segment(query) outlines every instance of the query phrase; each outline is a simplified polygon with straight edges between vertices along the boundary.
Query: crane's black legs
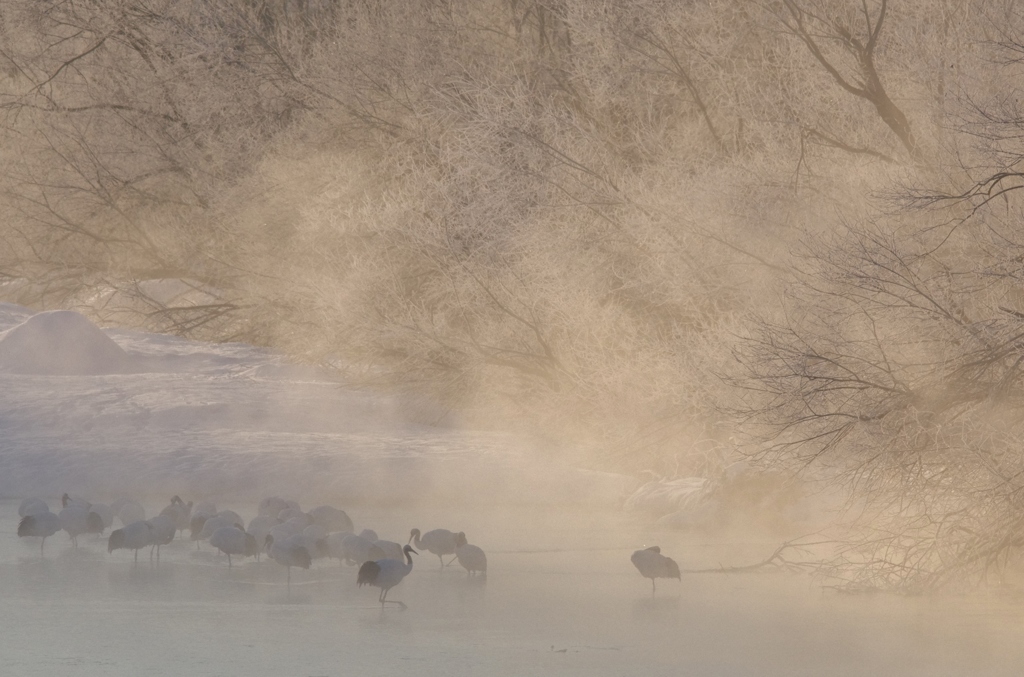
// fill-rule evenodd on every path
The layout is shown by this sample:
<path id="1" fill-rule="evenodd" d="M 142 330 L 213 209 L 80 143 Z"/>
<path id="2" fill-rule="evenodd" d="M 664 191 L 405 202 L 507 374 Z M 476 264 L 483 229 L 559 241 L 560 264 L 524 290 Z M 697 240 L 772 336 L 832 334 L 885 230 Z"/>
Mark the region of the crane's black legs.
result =
<path id="1" fill-rule="evenodd" d="M 390 589 L 383 590 L 379 596 L 379 600 L 381 604 L 382 612 L 388 602 L 389 603 L 397 605 L 403 610 L 409 608 L 403 602 L 399 601 L 393 601 L 386 600 L 386 596 Z"/>

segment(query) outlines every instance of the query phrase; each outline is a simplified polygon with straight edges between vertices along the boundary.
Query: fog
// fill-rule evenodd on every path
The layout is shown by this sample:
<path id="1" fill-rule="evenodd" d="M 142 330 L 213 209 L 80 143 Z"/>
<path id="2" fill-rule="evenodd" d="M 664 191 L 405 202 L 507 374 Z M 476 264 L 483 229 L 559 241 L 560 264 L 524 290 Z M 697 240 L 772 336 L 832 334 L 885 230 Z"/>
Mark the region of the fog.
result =
<path id="1" fill-rule="evenodd" d="M 6 0 L 0 4 L 0 500 L 6 513 L 2 583 L 35 630 L 16 644 L 24 670 L 276 671 L 331 675 L 350 666 L 316 663 L 331 652 L 363 669 L 390 659 L 388 672 L 693 673 L 998 672 L 1020 666 L 1007 638 L 1020 588 L 1024 484 L 1024 253 L 1021 162 L 1024 13 L 1016 0 L 407 0 L 104 0 Z M 213 501 L 249 520 L 270 495 L 301 504 L 272 516 L 279 559 L 343 549 L 301 510 L 332 505 L 398 545 L 413 528 L 461 530 L 491 561 L 486 581 L 452 568 L 432 573 L 429 553 L 391 593 L 408 606 L 380 611 L 352 567 L 317 559 L 281 591 L 281 564 L 244 558 L 231 568 L 209 545 L 172 542 L 158 565 L 106 551 L 102 537 L 66 538 L 78 526 L 128 527 L 157 540 L 186 504 Z M 37 543 L 57 514 L 20 526 L 14 510 L 28 497 L 71 506 L 69 529 Z M 149 634 L 143 664 L 103 662 L 137 627 Z M 403 571 L 381 544 L 362 579 L 380 584 Z M 240 553 L 270 546 L 262 525 L 252 534 L 225 532 Z M 69 637 L 64 666 L 45 662 L 53 632 Z M 170 629 L 133 617 L 197 616 Z M 668 575 L 650 597 L 643 562 Z M 127 499 L 141 507 L 107 519 Z"/>
<path id="2" fill-rule="evenodd" d="M 1018 600 L 1003 596 L 958 598 L 854 596 L 823 592 L 804 577 L 781 574 L 731 575 L 684 575 L 682 581 L 658 580 L 656 595 L 628 562 L 631 549 L 656 542 L 688 568 L 763 556 L 771 544 L 715 544 L 648 529 L 614 511 L 551 514 L 543 511 L 350 510 L 359 527 L 372 524 L 383 536 L 401 539 L 410 525 L 462 528 L 488 551 L 487 578 L 469 578 L 456 564 L 442 571 L 430 553 L 415 557 L 413 572 L 389 595 L 409 608 L 379 608 L 375 589 L 356 588 L 356 568 L 320 560 L 308 571 L 294 570 L 289 592 L 283 567 L 271 561 L 246 560 L 229 569 L 225 557 L 183 539 L 163 548 L 160 564 L 150 564 L 144 550 L 137 565 L 126 550 L 107 555 L 104 540 L 83 536 L 77 552 L 61 534 L 48 540 L 46 558 L 40 558 L 37 543 L 22 543 L 6 528 L 0 548 L 0 573 L 5 591 L 5 668 L 19 675 L 249 675 L 253 674 L 340 675 L 357 671 L 381 674 L 548 675 L 696 674 L 707 675 L 1018 675 L 1024 662 L 1019 636 L 1024 619 Z M 0 517 L 7 526 L 16 523 L 16 503 L 5 500 Z M 244 516 L 253 513 L 255 505 L 230 505 Z"/>
<path id="3" fill-rule="evenodd" d="M 6 374 L 0 404 L 4 413 L 3 472 L 0 488 L 0 581 L 5 591 L 3 662 L 20 675 L 265 674 L 334 675 L 359 671 L 385 674 L 680 674 L 1017 674 L 1024 665 L 1024 650 L 1017 639 L 1024 616 L 1014 594 L 929 597 L 842 594 L 803 572 L 768 566 L 743 573 L 705 573 L 762 562 L 787 538 L 821 526 L 820 497 L 784 519 L 758 520 L 753 514 L 725 531 L 657 527 L 652 516 L 665 512 L 671 485 L 656 490 L 629 476 L 583 470 L 554 462 L 521 438 L 416 424 L 388 397 L 346 388 L 306 369 L 293 368 L 272 352 L 245 346 L 192 342 L 156 334 L 107 330 L 128 355 L 159 371 L 111 374 Z M 488 555 L 487 575 L 470 577 L 457 562 L 446 568 L 426 549 L 413 556 L 413 570 L 388 596 L 406 607 L 378 605 L 376 589 L 356 586 L 357 567 L 326 558 L 290 573 L 268 557 L 228 559 L 205 541 L 197 546 L 185 530 L 151 562 L 149 549 L 107 551 L 108 535 L 80 535 L 77 549 L 63 530 L 46 539 L 17 537 L 19 497 L 41 497 L 58 513 L 64 490 L 93 504 L 133 497 L 152 519 L 176 493 L 189 501 L 214 500 L 219 510 L 233 509 L 248 523 L 264 497 L 277 494 L 298 501 L 305 511 L 324 503 L 346 509 L 357 531 L 371 527 L 384 539 L 406 543 L 411 528 L 461 530 Z M 656 545 L 679 563 L 682 579 L 657 579 L 655 592 L 629 561 L 633 551 Z M 6 304 L 0 324 L 27 330 L 32 311 Z M 57 317 L 39 325 L 72 337 L 79 319 Z M 12 348 L 0 338 L 0 358 Z"/>

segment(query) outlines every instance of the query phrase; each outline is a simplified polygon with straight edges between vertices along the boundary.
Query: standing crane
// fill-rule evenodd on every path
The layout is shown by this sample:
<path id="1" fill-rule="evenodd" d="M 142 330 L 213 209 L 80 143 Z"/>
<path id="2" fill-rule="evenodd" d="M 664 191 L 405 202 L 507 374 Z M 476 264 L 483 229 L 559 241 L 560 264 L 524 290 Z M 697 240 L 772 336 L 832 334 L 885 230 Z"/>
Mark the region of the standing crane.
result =
<path id="1" fill-rule="evenodd" d="M 43 513 L 50 512 L 49 508 L 46 502 L 39 498 L 35 497 L 25 499 L 20 503 L 18 513 L 20 518 L 39 513 Z"/>
<path id="2" fill-rule="evenodd" d="M 112 532 L 108 540 L 108 554 L 118 549 L 129 549 L 134 550 L 134 561 L 137 565 L 138 549 L 153 545 L 152 536 L 152 525 L 148 521 L 138 520 Z"/>
<path id="3" fill-rule="evenodd" d="M 636 551 L 630 557 L 632 562 L 643 576 L 652 580 L 652 596 L 655 592 L 655 578 L 675 578 L 681 580 L 680 570 L 676 562 L 670 558 L 661 554 L 659 545 Z"/>
<path id="4" fill-rule="evenodd" d="M 413 565 L 411 554 L 419 554 L 410 545 L 406 545 L 403 549 L 405 560 L 387 558 L 374 561 L 367 561 L 362 564 L 357 575 L 357 586 L 370 585 L 381 588 L 379 599 L 383 609 L 387 602 L 386 597 L 389 590 L 398 584 L 411 572 Z M 400 605 L 404 610 L 407 606 L 399 601 L 391 602 Z"/>
<path id="5" fill-rule="evenodd" d="M 101 534 L 105 528 L 102 516 L 89 510 L 88 503 L 84 508 L 80 503 L 68 501 L 65 493 L 65 506 L 58 515 L 61 528 L 68 533 L 75 547 L 78 547 L 77 537 L 84 533 L 92 533 Z"/>
<path id="6" fill-rule="evenodd" d="M 257 542 L 254 536 L 235 526 L 224 526 L 217 529 L 210 538 L 210 544 L 228 556 L 229 569 L 232 565 L 231 555 L 241 555 L 245 557 L 255 557 L 258 552 Z"/>
<path id="7" fill-rule="evenodd" d="M 23 516 L 18 525 L 17 533 L 19 537 L 42 537 L 42 541 L 40 545 L 40 552 L 42 557 L 46 538 L 54 534 L 61 529 L 61 525 L 59 517 L 48 510 Z"/>
<path id="8" fill-rule="evenodd" d="M 456 550 L 456 533 L 445 529 L 437 529 L 429 531 L 421 535 L 420 530 L 413 528 L 410 533 L 410 543 L 421 550 L 425 549 L 438 556 L 443 568 L 456 559 L 454 558 L 446 564 L 443 559 L 443 555 L 454 555 Z"/>
<path id="9" fill-rule="evenodd" d="M 147 521 L 150 526 L 150 544 L 151 546 L 150 557 L 151 562 L 155 550 L 157 561 L 160 559 L 160 549 L 162 545 L 167 545 L 173 541 L 177 532 L 177 528 L 176 515 L 164 512 Z"/>
<path id="10" fill-rule="evenodd" d="M 189 501 L 186 505 L 178 495 L 172 497 L 170 504 L 161 511 L 161 514 L 166 514 L 174 519 L 176 532 L 181 532 L 190 527 L 191 517 L 193 502 Z"/>
<path id="11" fill-rule="evenodd" d="M 290 591 L 290 569 L 294 566 L 298 566 L 304 569 L 309 569 L 311 565 L 311 556 L 304 544 L 301 533 L 277 538 L 272 534 L 268 534 L 265 539 L 265 550 L 270 558 L 287 568 L 287 584 Z"/>
<path id="12" fill-rule="evenodd" d="M 480 573 L 486 576 L 487 566 L 487 561 L 485 552 L 477 546 L 468 543 L 464 532 L 459 532 L 456 536 L 456 558 L 460 564 L 467 570 L 467 575 L 472 575 L 475 573 Z"/>

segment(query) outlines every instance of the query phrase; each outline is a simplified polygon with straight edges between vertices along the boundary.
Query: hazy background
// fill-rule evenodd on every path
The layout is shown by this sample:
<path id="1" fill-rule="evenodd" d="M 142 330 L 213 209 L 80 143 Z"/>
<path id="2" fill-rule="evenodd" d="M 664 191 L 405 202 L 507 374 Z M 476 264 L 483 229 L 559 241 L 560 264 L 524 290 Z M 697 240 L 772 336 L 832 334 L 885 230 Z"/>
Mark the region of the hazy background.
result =
<path id="1" fill-rule="evenodd" d="M 1024 350 L 1020 208 L 1022 12 L 1013 0 L 696 2 L 560 0 L 362 2 L 169 0 L 77 3 L 6 0 L 0 11 L 0 295 L 33 308 L 78 308 L 102 323 L 273 348 L 375 392 L 399 394 L 410 421 L 529 434 L 561 462 L 650 479 L 698 476 L 728 487 L 727 467 L 742 457 L 776 481 L 848 501 L 827 569 L 853 587 L 917 590 L 982 581 L 1018 556 L 1022 521 L 1021 372 Z"/>

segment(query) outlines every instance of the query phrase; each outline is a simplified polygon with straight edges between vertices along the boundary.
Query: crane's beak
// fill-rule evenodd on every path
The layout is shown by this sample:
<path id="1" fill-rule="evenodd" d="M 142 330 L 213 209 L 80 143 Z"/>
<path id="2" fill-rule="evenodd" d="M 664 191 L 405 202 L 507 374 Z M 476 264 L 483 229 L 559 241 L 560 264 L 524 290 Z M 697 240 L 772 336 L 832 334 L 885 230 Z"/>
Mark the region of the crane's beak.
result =
<path id="1" fill-rule="evenodd" d="M 409 549 L 412 554 L 418 554 L 416 555 L 420 554 L 415 550 L 411 548 Z"/>

